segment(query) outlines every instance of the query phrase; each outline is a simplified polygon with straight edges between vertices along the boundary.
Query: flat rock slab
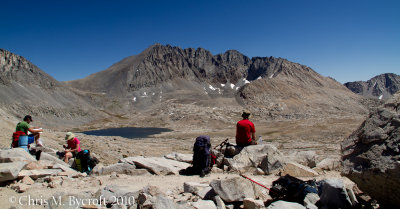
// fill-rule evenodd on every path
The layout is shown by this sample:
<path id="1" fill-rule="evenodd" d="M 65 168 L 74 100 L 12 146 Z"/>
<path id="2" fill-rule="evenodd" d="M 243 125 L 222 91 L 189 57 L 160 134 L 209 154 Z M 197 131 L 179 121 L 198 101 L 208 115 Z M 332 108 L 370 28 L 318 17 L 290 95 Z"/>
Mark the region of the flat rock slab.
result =
<path id="1" fill-rule="evenodd" d="M 266 208 L 269 209 L 307 209 L 304 206 L 298 203 L 282 201 L 277 201 L 272 203 Z"/>
<path id="2" fill-rule="evenodd" d="M 165 159 L 167 158 L 153 157 L 146 157 L 139 156 L 135 157 L 130 157 L 121 159 L 120 162 L 133 163 L 134 163 L 137 168 L 144 168 L 148 170 L 150 172 L 154 174 L 161 175 L 178 175 L 180 170 L 185 169 L 190 166 L 190 164 L 173 160 Z"/>
<path id="3" fill-rule="evenodd" d="M 217 207 L 212 200 L 199 200 L 199 201 L 192 203 L 192 206 L 197 209 L 217 209 Z"/>
<path id="4" fill-rule="evenodd" d="M 300 164 L 292 162 L 288 163 L 286 163 L 281 173 L 282 176 L 284 176 L 288 174 L 295 177 L 313 177 L 318 176 L 318 173 L 310 168 Z"/>
<path id="5" fill-rule="evenodd" d="M 64 170 L 60 169 L 42 169 L 40 170 L 22 170 L 18 175 L 19 178 L 24 178 L 22 177 L 28 176 L 33 179 L 36 179 L 42 177 L 56 175 Z"/>
<path id="6" fill-rule="evenodd" d="M 18 176 L 20 172 L 27 164 L 27 162 L 15 162 L 13 163 L 0 163 L 0 182 L 3 182 L 16 179 Z M 26 152 L 25 150 L 24 152 Z"/>
<path id="7" fill-rule="evenodd" d="M 43 152 L 42 152 L 40 157 L 40 161 L 51 161 L 55 163 L 57 163 L 68 167 L 70 166 L 63 161 L 59 159 L 59 158 L 47 153 Z"/>
<path id="8" fill-rule="evenodd" d="M 232 202 L 243 201 L 245 197 L 246 198 L 251 198 L 255 199 L 257 197 L 257 193 L 254 187 L 250 181 L 242 178 L 240 177 L 233 177 L 235 178 L 231 178 L 222 180 L 213 180 L 210 184 L 210 186 L 214 189 L 215 193 L 221 197 L 225 202 Z"/>
<path id="9" fill-rule="evenodd" d="M 12 148 L 14 149 L 0 150 L 0 163 L 3 163 L 21 161 L 25 160 L 28 161 L 36 161 L 35 157 L 34 157 L 29 153 L 23 149 L 21 148 Z"/>
<path id="10" fill-rule="evenodd" d="M 146 175 L 151 174 L 145 169 L 136 169 L 136 166 L 132 163 L 133 164 L 129 163 L 124 162 L 126 163 L 118 163 L 106 166 L 100 165 L 95 166 L 92 172 L 92 175 L 109 175 L 113 173 L 119 174 L 134 175 Z"/>
<path id="11" fill-rule="evenodd" d="M 179 161 L 181 162 L 192 163 L 193 158 L 193 154 L 185 154 L 173 152 L 174 153 L 171 153 L 165 156 L 164 157 L 168 159 L 173 160 Z"/>

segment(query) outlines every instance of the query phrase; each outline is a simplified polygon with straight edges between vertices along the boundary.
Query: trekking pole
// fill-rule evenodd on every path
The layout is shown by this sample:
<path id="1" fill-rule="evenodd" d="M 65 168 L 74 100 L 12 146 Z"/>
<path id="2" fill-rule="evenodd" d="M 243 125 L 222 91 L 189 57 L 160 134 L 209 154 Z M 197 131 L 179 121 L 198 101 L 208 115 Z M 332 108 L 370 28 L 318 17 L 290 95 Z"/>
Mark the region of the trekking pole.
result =
<path id="1" fill-rule="evenodd" d="M 271 192 L 277 194 L 273 191 L 271 191 L 271 189 L 253 180 L 242 174 L 239 174 L 240 176 L 251 181 L 252 182 L 268 190 Z"/>
<path id="2" fill-rule="evenodd" d="M 222 142 L 218 145 L 213 148 L 216 149 L 217 149 L 217 147 L 221 146 L 221 149 L 225 143 L 228 143 L 226 142 L 230 139 L 228 138 Z"/>

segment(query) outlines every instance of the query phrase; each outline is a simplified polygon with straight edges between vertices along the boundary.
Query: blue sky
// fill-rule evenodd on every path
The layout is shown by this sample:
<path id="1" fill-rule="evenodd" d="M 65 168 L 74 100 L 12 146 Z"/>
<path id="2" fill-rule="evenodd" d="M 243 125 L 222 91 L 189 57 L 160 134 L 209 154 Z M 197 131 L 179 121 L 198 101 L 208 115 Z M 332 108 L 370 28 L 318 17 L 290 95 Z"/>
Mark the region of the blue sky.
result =
<path id="1" fill-rule="evenodd" d="M 168 44 L 185 48 L 205 48 L 215 54 L 222 53 L 230 49 L 235 49 L 249 57 L 259 56 L 264 57 L 269 56 L 280 57 L 309 66 L 322 75 L 332 77 L 342 83 L 350 81 L 367 80 L 379 74 L 390 72 L 400 74 L 400 1 L 379 0 L 287 0 L 241 1 L 237 0 L 223 1 L 216 0 L 188 1 L 130 1 L 126 0 L 98 1 L 83 0 L 47 1 L 40 0 L 30 1 L 15 0 L 11 1 L 3 0 L 0 5 L 0 47 L 22 56 L 26 58 L 59 81 L 79 79 L 107 68 L 125 57 L 138 54 L 155 43 Z"/>

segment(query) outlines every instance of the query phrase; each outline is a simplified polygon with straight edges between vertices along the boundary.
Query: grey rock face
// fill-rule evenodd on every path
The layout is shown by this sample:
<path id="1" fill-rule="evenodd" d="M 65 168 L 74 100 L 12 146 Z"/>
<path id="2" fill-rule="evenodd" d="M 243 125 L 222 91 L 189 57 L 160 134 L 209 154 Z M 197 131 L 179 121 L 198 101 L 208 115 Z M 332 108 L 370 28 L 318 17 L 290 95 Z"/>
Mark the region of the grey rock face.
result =
<path id="1" fill-rule="evenodd" d="M 387 74 L 382 74 L 375 77 L 365 82 L 363 81 L 349 82 L 344 84 L 346 87 L 355 93 L 364 96 L 371 98 L 381 99 L 385 100 L 389 98 L 398 91 L 400 90 L 400 76 L 392 73 L 385 73 Z"/>
<path id="2" fill-rule="evenodd" d="M 243 201 L 245 197 L 246 198 L 251 198 L 255 199 L 259 196 L 259 192 L 250 181 L 247 180 L 240 177 L 237 177 L 228 179 L 220 180 L 213 180 L 210 184 L 210 185 L 214 190 L 217 195 L 221 197 L 224 201 L 229 203 L 230 202 Z"/>
<path id="3" fill-rule="evenodd" d="M 284 164 L 283 156 L 276 147 L 272 145 L 266 144 L 264 145 L 256 145 L 248 146 L 242 149 L 241 152 L 230 159 L 226 159 L 228 165 L 231 170 L 240 171 L 246 171 L 251 168 L 255 168 L 260 167 L 265 173 L 269 174 L 274 171 L 281 168 Z"/>
<path id="4" fill-rule="evenodd" d="M 400 93 L 396 93 L 392 98 L 387 101 L 384 105 L 373 111 L 360 127 L 347 139 L 341 144 L 342 150 L 342 159 L 343 169 L 342 174 L 346 176 L 356 183 L 361 190 L 367 193 L 381 204 L 392 206 L 400 205 L 400 177 L 400 122 Z"/>
<path id="5" fill-rule="evenodd" d="M 319 193 L 321 205 L 328 208 L 351 208 L 352 204 L 350 199 L 344 186 L 344 184 L 342 180 L 338 179 L 327 179 L 319 182 L 318 181 L 319 189 Z"/>

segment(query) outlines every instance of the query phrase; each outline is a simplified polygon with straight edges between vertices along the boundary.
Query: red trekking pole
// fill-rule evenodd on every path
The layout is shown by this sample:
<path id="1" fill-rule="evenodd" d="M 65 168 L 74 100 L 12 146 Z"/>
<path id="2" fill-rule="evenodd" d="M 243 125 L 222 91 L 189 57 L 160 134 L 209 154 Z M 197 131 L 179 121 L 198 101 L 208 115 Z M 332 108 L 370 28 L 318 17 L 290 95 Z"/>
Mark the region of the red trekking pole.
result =
<path id="1" fill-rule="evenodd" d="M 242 174 L 239 174 L 240 176 L 251 181 L 252 182 L 268 190 L 273 193 L 276 193 L 273 191 L 271 191 L 271 189 L 253 180 Z"/>

